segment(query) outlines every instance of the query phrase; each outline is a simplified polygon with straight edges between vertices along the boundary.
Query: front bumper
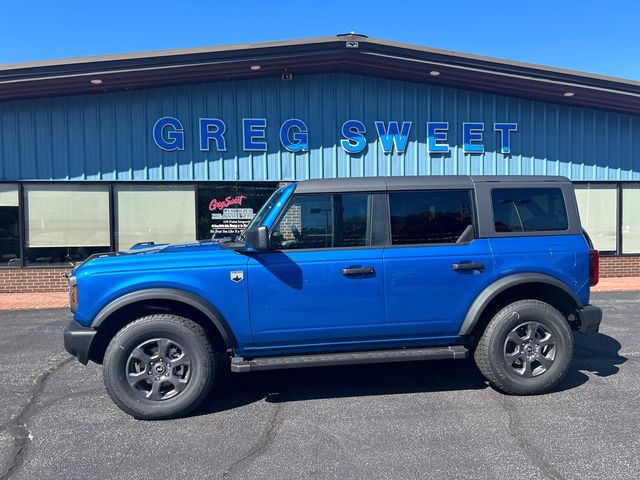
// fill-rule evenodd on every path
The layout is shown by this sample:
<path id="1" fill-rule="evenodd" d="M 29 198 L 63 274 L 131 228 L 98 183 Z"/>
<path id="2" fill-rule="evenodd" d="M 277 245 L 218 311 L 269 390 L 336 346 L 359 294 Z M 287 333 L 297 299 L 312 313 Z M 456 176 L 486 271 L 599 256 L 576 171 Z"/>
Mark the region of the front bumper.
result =
<path id="1" fill-rule="evenodd" d="M 89 362 L 91 345 L 97 331 L 89 327 L 84 327 L 72 320 L 65 329 L 64 332 L 64 346 L 66 351 L 75 356 L 76 356 L 81 363 L 86 365 Z"/>
<path id="2" fill-rule="evenodd" d="M 586 305 L 578 309 L 578 313 L 580 322 L 579 332 L 584 334 L 597 333 L 602 319 L 602 310 L 598 307 L 591 305 Z"/>

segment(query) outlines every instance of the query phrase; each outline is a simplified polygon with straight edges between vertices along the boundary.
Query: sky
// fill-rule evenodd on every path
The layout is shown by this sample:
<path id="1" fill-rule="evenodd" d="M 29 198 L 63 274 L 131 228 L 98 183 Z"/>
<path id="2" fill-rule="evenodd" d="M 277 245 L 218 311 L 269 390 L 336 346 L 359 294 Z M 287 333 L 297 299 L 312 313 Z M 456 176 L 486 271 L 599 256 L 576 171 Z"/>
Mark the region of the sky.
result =
<path id="1" fill-rule="evenodd" d="M 408 0 L 397 1 L 301 0 L 295 1 L 261 0 L 181 0 L 112 0 L 108 1 L 84 0 L 3 0 L 0 9 L 0 64 L 94 55 L 328 36 L 353 31 L 373 37 L 437 48 L 595 73 L 640 81 L 640 1 L 636 0 L 516 0 L 504 1 Z"/>

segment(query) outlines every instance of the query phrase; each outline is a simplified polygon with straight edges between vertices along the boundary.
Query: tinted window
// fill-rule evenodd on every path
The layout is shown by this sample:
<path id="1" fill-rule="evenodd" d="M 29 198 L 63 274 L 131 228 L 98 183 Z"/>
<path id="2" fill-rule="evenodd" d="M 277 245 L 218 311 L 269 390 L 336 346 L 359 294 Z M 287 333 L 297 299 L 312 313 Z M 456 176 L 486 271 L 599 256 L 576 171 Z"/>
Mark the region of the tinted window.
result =
<path id="1" fill-rule="evenodd" d="M 0 266 L 20 266 L 19 229 L 19 215 L 17 206 L 8 206 L 0 205 Z"/>
<path id="2" fill-rule="evenodd" d="M 20 257 L 19 230 L 19 201 L 18 186 L 14 184 L 0 184 L 0 266 L 19 267 L 21 264 Z"/>
<path id="3" fill-rule="evenodd" d="M 455 243 L 467 227 L 472 224 L 472 213 L 470 195 L 469 191 L 425 191 L 421 192 L 398 192 L 389 194 L 391 222 L 392 244 L 418 244 Z"/>
<path id="4" fill-rule="evenodd" d="M 286 212 L 273 230 L 271 237 L 271 244 L 273 248 L 288 249 L 346 247 L 368 246 L 369 241 L 370 195 L 366 194 L 324 194 L 320 195 L 300 195 L 294 197 Z"/>
<path id="5" fill-rule="evenodd" d="M 568 230 L 568 220 L 564 200 L 561 189 L 557 188 L 506 188 L 492 190 L 492 198 L 495 228 L 496 232 L 526 232 L 564 230 Z"/>

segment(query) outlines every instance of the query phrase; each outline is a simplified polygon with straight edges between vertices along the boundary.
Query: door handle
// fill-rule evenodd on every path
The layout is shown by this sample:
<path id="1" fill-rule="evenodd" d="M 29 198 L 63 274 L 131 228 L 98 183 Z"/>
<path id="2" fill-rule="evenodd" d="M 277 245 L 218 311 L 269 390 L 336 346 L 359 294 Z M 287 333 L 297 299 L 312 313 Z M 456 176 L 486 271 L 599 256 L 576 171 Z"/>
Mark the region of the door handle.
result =
<path id="1" fill-rule="evenodd" d="M 359 267 L 355 268 L 342 268 L 341 271 L 342 275 L 346 276 L 355 275 L 370 275 L 375 273 L 375 269 L 372 267 Z"/>
<path id="2" fill-rule="evenodd" d="M 452 264 L 453 271 L 481 270 L 485 270 L 485 266 L 483 262 L 472 262 L 470 263 L 456 263 Z"/>

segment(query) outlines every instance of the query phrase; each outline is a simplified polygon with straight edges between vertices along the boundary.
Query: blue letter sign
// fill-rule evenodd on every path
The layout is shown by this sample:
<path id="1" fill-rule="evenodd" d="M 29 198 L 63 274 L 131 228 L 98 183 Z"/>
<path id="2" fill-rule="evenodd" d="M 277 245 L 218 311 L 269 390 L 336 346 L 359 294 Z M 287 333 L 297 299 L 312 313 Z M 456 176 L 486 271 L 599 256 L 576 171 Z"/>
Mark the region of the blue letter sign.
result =
<path id="1" fill-rule="evenodd" d="M 427 130 L 428 152 L 431 153 L 444 153 L 449 152 L 449 146 L 447 143 L 447 133 L 449 126 L 448 122 L 427 122 Z"/>
<path id="2" fill-rule="evenodd" d="M 356 154 L 362 152 L 366 146 L 366 140 L 363 134 L 366 133 L 366 129 L 363 123 L 358 120 L 347 120 L 342 126 L 342 134 L 344 138 L 340 140 L 340 144 L 347 154 Z"/>
<path id="3" fill-rule="evenodd" d="M 267 122 L 265 118 L 242 118 L 243 142 L 243 147 L 244 151 L 267 151 L 267 144 L 265 140 L 265 129 L 267 125 Z"/>
<path id="4" fill-rule="evenodd" d="M 478 144 L 472 142 L 482 142 L 484 127 L 484 123 L 474 122 L 463 122 L 463 154 L 472 153 L 479 154 L 484 153 L 484 146 L 482 143 Z"/>
<path id="5" fill-rule="evenodd" d="M 154 141 L 158 147 L 165 151 L 184 150 L 184 136 L 182 123 L 177 119 L 173 117 L 161 117 L 155 124 L 153 128 L 153 135 Z"/>
<path id="6" fill-rule="evenodd" d="M 385 154 L 405 154 L 409 145 L 409 136 L 412 130 L 413 121 L 374 121 L 380 147 Z M 242 118 L 239 145 L 236 144 L 236 126 L 231 133 L 234 140 L 231 148 L 246 152 L 267 152 L 267 118 Z M 153 140 L 160 149 L 167 151 L 185 150 L 185 134 L 183 124 L 176 117 L 166 116 L 158 119 L 153 128 Z M 289 152 L 298 153 L 310 151 L 309 139 L 310 131 L 305 121 L 297 118 L 287 118 L 280 125 L 278 138 L 282 147 Z M 203 117 L 199 119 L 199 150 L 206 153 L 212 149 L 219 152 L 227 151 L 226 137 L 227 125 L 222 119 Z M 361 120 L 349 119 L 342 124 L 340 132 L 342 137 L 336 140 L 347 154 L 352 155 L 359 154 L 367 149 L 366 126 Z M 462 122 L 462 143 L 455 142 L 454 149 L 465 154 L 482 154 L 486 152 L 484 141 L 485 124 L 481 122 Z M 449 122 L 437 122 L 427 122 L 426 146 L 428 154 L 446 154 L 452 150 L 448 140 Z M 507 155 L 511 154 L 511 146 L 512 132 L 518 131 L 518 122 L 493 123 L 493 128 L 497 135 L 495 151 Z M 423 141 L 414 134 L 414 141 L 419 144 Z M 193 138 L 191 134 L 186 138 Z"/>
<path id="7" fill-rule="evenodd" d="M 494 123 L 494 130 L 500 132 L 501 141 L 500 144 L 501 145 L 500 149 L 501 153 L 505 154 L 509 154 L 511 152 L 510 145 L 510 135 L 511 131 L 517 131 L 517 123 Z"/>
<path id="8" fill-rule="evenodd" d="M 226 151 L 226 142 L 224 136 L 223 136 L 226 130 L 226 125 L 222 120 L 213 118 L 200 118 L 200 151 L 210 151 L 210 141 L 212 138 L 215 142 L 217 151 Z"/>
<path id="9" fill-rule="evenodd" d="M 306 125 L 302 120 L 296 119 L 289 119 L 282 123 L 280 131 L 280 141 L 285 149 L 291 152 L 295 152 L 308 151 L 308 130 Z M 291 130 L 296 129 L 297 131 L 291 135 Z"/>
<path id="10" fill-rule="evenodd" d="M 388 127 L 386 129 L 383 121 L 376 121 L 375 124 L 382 148 L 384 153 L 392 153 L 394 146 L 398 154 L 401 154 L 405 152 L 408 141 L 408 136 L 410 132 L 412 124 L 410 121 L 402 123 L 402 130 L 399 129 L 397 121 L 389 122 Z"/>

